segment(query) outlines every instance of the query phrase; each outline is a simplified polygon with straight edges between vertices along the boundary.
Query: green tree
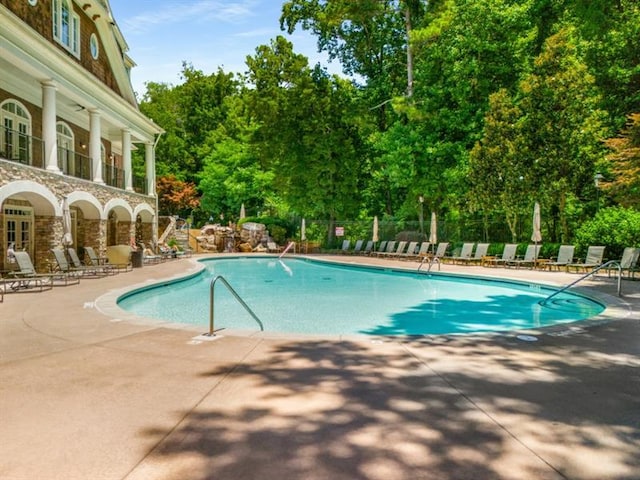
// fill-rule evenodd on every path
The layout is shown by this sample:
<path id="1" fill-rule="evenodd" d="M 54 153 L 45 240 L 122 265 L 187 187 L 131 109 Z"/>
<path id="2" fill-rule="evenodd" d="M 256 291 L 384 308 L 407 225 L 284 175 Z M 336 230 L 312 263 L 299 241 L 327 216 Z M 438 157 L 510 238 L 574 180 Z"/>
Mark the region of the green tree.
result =
<path id="1" fill-rule="evenodd" d="M 172 175 L 178 178 L 185 178 L 186 173 L 192 166 L 188 157 L 189 146 L 178 103 L 178 91 L 166 83 L 149 82 L 145 85 L 147 89 L 140 104 L 140 110 L 147 116 L 152 119 L 165 130 L 156 147 L 156 172 L 158 177 Z"/>
<path id="2" fill-rule="evenodd" d="M 282 6 L 281 27 L 292 33 L 298 24 L 305 30 L 310 30 L 318 38 L 318 50 L 327 52 L 330 59 L 339 59 L 346 75 L 354 75 L 364 80 L 364 93 L 363 100 L 372 109 L 369 113 L 375 115 L 378 130 L 385 131 L 392 113 L 388 108 L 388 104 L 394 96 L 406 94 L 410 88 L 407 84 L 407 75 L 408 60 L 413 57 L 407 55 L 407 30 L 420 25 L 424 10 L 423 3 L 417 0 L 401 2 L 390 0 L 288 0 Z"/>
<path id="3" fill-rule="evenodd" d="M 593 198 L 593 178 L 596 162 L 603 157 L 603 146 L 601 140 L 607 135 L 603 125 L 605 113 L 599 109 L 600 97 L 593 77 L 580 57 L 571 30 L 564 30 L 548 39 L 543 50 L 536 60 L 534 71 L 521 82 L 521 98 L 519 104 L 523 112 L 522 133 L 526 147 L 521 154 L 527 155 L 538 186 L 540 200 L 553 212 L 557 212 L 560 225 L 562 241 L 569 242 L 570 236 L 569 216 L 578 199 Z"/>
<path id="4" fill-rule="evenodd" d="M 519 123 L 522 119 L 522 112 L 509 95 L 506 90 L 502 90 L 490 96 L 490 105 L 485 119 L 483 137 L 474 147 L 470 154 L 469 175 L 471 186 L 468 198 L 471 209 L 482 211 L 486 233 L 490 214 L 498 208 L 502 211 L 512 236 L 512 242 L 517 242 L 518 227 L 519 219 L 530 203 L 531 187 L 533 180 L 528 174 L 531 170 L 522 153 L 524 145 Z"/>
<path id="5" fill-rule="evenodd" d="M 427 26 L 413 30 L 412 36 L 415 52 L 415 93 L 411 100 L 396 99 L 393 104 L 399 119 L 385 132 L 372 138 L 378 154 L 373 161 L 371 190 L 375 189 L 378 199 L 386 187 L 390 193 L 385 211 L 390 214 L 415 215 L 418 195 L 424 195 L 427 205 L 443 213 L 463 205 L 469 187 L 466 175 L 469 151 L 480 137 L 490 95 L 502 87 L 514 92 L 521 73 L 528 71 L 534 35 L 529 2 L 514 2 L 503 0 L 457 0 L 436 3 L 423 22 Z"/>
<path id="6" fill-rule="evenodd" d="M 305 57 L 294 54 L 291 43 L 279 36 L 268 46 L 259 46 L 255 56 L 247 59 L 248 77 L 254 88 L 249 90 L 251 110 L 258 124 L 254 138 L 254 146 L 262 161 L 275 175 L 274 184 L 277 191 L 297 213 L 329 220 L 328 238 L 333 235 L 333 223 L 338 218 L 352 218 L 358 213 L 359 201 L 362 144 L 358 128 L 358 110 L 355 91 L 351 83 L 329 75 L 318 67 L 310 69 Z"/>
<path id="7" fill-rule="evenodd" d="M 238 93 L 239 86 L 233 75 L 225 73 L 221 70 L 209 76 L 183 62 L 182 78 L 184 82 L 176 87 L 165 84 L 147 83 L 147 90 L 140 105 L 141 111 L 158 123 L 166 132 L 159 141 L 156 154 L 158 175 L 173 175 L 183 180 L 194 182 L 202 166 L 202 160 L 209 152 L 210 146 L 206 141 L 210 132 L 216 129 L 218 125 L 224 122 L 228 114 L 225 99 Z"/>

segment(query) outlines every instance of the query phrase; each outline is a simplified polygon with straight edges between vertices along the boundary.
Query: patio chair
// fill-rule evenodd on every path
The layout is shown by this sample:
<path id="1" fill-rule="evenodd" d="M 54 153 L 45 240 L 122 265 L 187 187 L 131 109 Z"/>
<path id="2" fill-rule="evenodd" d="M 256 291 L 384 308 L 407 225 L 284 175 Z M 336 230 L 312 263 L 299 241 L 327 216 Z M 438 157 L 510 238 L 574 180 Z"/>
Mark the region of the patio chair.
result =
<path id="1" fill-rule="evenodd" d="M 446 252 L 449 246 L 449 242 L 440 242 L 437 247 L 434 257 L 440 260 L 446 256 Z"/>
<path id="2" fill-rule="evenodd" d="M 509 262 L 514 260 L 516 256 L 517 244 L 505 244 L 504 246 L 503 253 L 500 255 L 485 257 L 482 262 L 482 266 L 496 266 L 505 265 Z"/>
<path id="3" fill-rule="evenodd" d="M 559 247 L 558 256 L 555 258 L 551 257 L 551 260 L 543 265 L 545 269 L 551 271 L 555 268 L 556 270 L 560 270 L 560 266 L 566 268 L 567 265 L 573 262 L 573 258 L 575 249 L 575 246 L 571 245 L 562 245 Z"/>
<path id="4" fill-rule="evenodd" d="M 370 253 L 370 255 L 374 255 L 378 253 L 379 252 L 384 252 L 386 249 L 387 241 L 385 240 L 380 243 L 377 250 L 372 250 Z"/>
<path id="5" fill-rule="evenodd" d="M 446 256 L 441 259 L 446 263 L 450 261 L 454 264 L 458 263 L 464 263 L 468 261 L 471 257 L 473 251 L 474 243 L 463 243 L 460 253 L 456 256 Z"/>
<path id="6" fill-rule="evenodd" d="M 525 254 L 523 258 L 516 257 L 515 259 L 506 262 L 506 267 L 516 266 L 514 267 L 519 268 L 522 266 L 529 266 L 532 268 L 534 268 L 537 261 L 541 245 L 537 244 L 531 244 L 527 246 Z"/>
<path id="7" fill-rule="evenodd" d="M 36 272 L 28 252 L 18 251 L 14 253 L 14 257 L 19 268 L 8 272 L 8 278 L 5 282 L 10 291 L 41 291 L 51 289 L 54 283 L 54 274 L 41 274 Z"/>
<path id="8" fill-rule="evenodd" d="M 429 249 L 431 245 L 429 241 L 425 241 L 421 242 L 420 246 L 414 257 L 414 259 L 420 259 L 428 255 Z"/>
<path id="9" fill-rule="evenodd" d="M 623 252 L 622 259 L 619 261 L 621 274 L 622 276 L 626 271 L 630 279 L 632 278 L 637 270 L 637 263 L 640 256 L 640 248 L 626 247 Z M 617 266 L 612 265 L 602 269 L 607 271 L 609 277 L 611 276 L 611 272 L 617 272 L 618 270 Z"/>
<path id="10" fill-rule="evenodd" d="M 93 276 L 94 277 L 100 276 L 95 270 L 91 268 L 87 268 L 81 265 L 80 267 L 76 267 L 70 264 L 66 257 L 65 253 L 62 249 L 58 248 L 51 249 L 57 264 L 56 271 L 60 273 L 65 274 L 69 276 L 80 276 L 80 275 L 89 277 Z"/>
<path id="11" fill-rule="evenodd" d="M 93 247 L 86 246 L 88 247 L 84 247 L 84 252 L 85 250 L 86 255 L 89 259 L 89 263 L 93 266 L 104 265 L 108 262 L 106 257 L 98 257 L 98 256 L 93 248 Z"/>
<path id="12" fill-rule="evenodd" d="M 364 255 L 369 255 L 373 249 L 374 242 L 371 239 L 369 242 L 368 240 L 363 250 L 360 251 L 359 254 Z"/>
<path id="13" fill-rule="evenodd" d="M 394 250 L 396 246 L 396 241 L 389 241 L 386 243 L 386 247 L 383 251 L 382 247 L 382 243 L 379 252 L 375 252 L 376 256 L 383 256 L 390 253 L 394 252 Z"/>
<path id="14" fill-rule="evenodd" d="M 466 260 L 462 260 L 461 263 L 470 264 L 480 264 L 487 255 L 488 250 L 490 243 L 477 243 L 473 256 L 471 256 Z"/>
<path id="15" fill-rule="evenodd" d="M 359 254 L 362 250 L 363 240 L 357 240 L 354 247 L 352 251 L 346 252 L 353 255 L 354 254 Z"/>
<path id="16" fill-rule="evenodd" d="M 343 240 L 343 242 L 341 248 L 336 252 L 339 253 L 343 254 L 347 254 L 349 253 L 350 245 L 350 240 Z"/>
<path id="17" fill-rule="evenodd" d="M 66 250 L 71 260 L 72 265 L 75 270 L 83 272 L 88 276 L 101 277 L 111 274 L 103 267 L 99 266 L 87 265 L 83 265 L 77 253 L 74 248 L 70 247 Z"/>
<path id="18" fill-rule="evenodd" d="M 586 272 L 587 270 L 596 268 L 602 264 L 603 260 L 605 247 L 603 246 L 589 246 L 587 250 L 586 259 L 582 262 L 570 263 L 566 265 L 566 271 L 568 272 L 573 269 L 577 272 L 582 271 Z"/>
<path id="19" fill-rule="evenodd" d="M 107 275 L 114 275 L 119 273 L 119 269 L 109 264 L 106 257 L 99 258 L 92 247 L 84 247 L 85 254 L 85 264 L 92 267 L 99 268 L 103 269 Z"/>
<path id="20" fill-rule="evenodd" d="M 100 258 L 96 255 L 95 250 L 91 247 L 84 247 L 84 250 L 88 259 L 88 266 L 97 267 L 103 268 L 107 274 L 115 274 L 119 273 L 119 269 L 109 264 L 106 257 Z"/>
<path id="21" fill-rule="evenodd" d="M 393 257 L 401 255 L 405 250 L 408 242 L 404 241 L 399 241 L 396 246 L 395 250 L 383 252 L 382 252 L 378 255 L 381 257 Z"/>
<path id="22" fill-rule="evenodd" d="M 406 259 L 415 257 L 418 244 L 418 242 L 414 241 L 408 243 L 408 245 L 405 252 L 398 255 L 397 256 L 402 259 Z"/>

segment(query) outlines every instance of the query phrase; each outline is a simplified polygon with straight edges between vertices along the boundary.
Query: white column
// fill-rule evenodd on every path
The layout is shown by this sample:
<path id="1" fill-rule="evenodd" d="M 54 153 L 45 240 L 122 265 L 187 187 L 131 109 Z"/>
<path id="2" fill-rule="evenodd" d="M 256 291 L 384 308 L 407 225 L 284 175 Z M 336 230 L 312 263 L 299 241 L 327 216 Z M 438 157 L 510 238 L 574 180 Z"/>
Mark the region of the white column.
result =
<path id="1" fill-rule="evenodd" d="M 90 156 L 92 163 L 93 173 L 92 171 L 93 182 L 100 184 L 104 184 L 102 173 L 103 168 L 101 150 L 101 120 L 100 111 L 97 109 L 89 109 L 90 123 L 90 141 L 89 139 Z"/>
<path id="2" fill-rule="evenodd" d="M 132 178 L 131 148 L 131 131 L 128 129 L 122 129 L 122 148 L 123 164 L 125 184 L 125 190 L 129 191 L 133 191 Z"/>
<path id="3" fill-rule="evenodd" d="M 145 145 L 145 162 L 147 182 L 147 191 L 149 196 L 156 196 L 155 167 L 155 151 L 151 142 L 147 142 Z"/>
<path id="4" fill-rule="evenodd" d="M 44 147 L 44 163 L 46 170 L 59 173 L 60 170 L 58 166 L 56 122 L 56 84 L 52 81 L 48 80 L 41 83 L 42 89 L 42 132 Z"/>

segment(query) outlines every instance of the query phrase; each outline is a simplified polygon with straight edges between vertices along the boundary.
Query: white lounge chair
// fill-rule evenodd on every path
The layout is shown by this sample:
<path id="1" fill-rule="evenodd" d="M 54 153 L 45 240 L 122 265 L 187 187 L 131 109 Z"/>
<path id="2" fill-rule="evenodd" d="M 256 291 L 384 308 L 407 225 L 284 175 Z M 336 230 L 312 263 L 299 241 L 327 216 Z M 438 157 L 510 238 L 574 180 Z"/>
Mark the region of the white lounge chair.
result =
<path id="1" fill-rule="evenodd" d="M 447 262 L 451 261 L 454 264 L 459 263 L 463 263 L 468 262 L 471 257 L 473 251 L 474 243 L 463 243 L 460 253 L 456 256 L 444 256 L 443 261 Z"/>
<path id="2" fill-rule="evenodd" d="M 585 271 L 596 268 L 602 264 L 604 255 L 605 247 L 603 246 L 588 246 L 586 257 L 583 262 L 569 263 L 566 267 L 567 272 L 571 271 L 572 269 L 576 272 Z"/>
<path id="3" fill-rule="evenodd" d="M 36 272 L 28 252 L 20 251 L 15 251 L 14 256 L 19 269 L 11 270 L 8 274 L 9 278 L 4 281 L 9 290 L 14 292 L 23 291 L 41 291 L 51 289 L 53 285 L 53 274 L 41 274 Z"/>
<path id="4" fill-rule="evenodd" d="M 537 244 L 531 244 L 527 246 L 525 254 L 523 258 L 516 258 L 510 261 L 505 262 L 508 267 L 514 266 L 519 269 L 522 266 L 529 266 L 534 268 L 538 258 L 539 252 L 541 245 Z"/>
<path id="5" fill-rule="evenodd" d="M 567 265 L 573 262 L 575 246 L 571 245 L 561 245 L 559 248 L 558 255 L 555 259 L 553 258 L 542 266 L 550 271 L 554 269 L 559 270 L 561 267 L 566 268 Z"/>
<path id="6" fill-rule="evenodd" d="M 505 244 L 503 249 L 503 253 L 494 257 L 488 257 L 483 260 L 483 266 L 505 266 L 508 262 L 513 261 L 516 257 L 517 244 Z"/>

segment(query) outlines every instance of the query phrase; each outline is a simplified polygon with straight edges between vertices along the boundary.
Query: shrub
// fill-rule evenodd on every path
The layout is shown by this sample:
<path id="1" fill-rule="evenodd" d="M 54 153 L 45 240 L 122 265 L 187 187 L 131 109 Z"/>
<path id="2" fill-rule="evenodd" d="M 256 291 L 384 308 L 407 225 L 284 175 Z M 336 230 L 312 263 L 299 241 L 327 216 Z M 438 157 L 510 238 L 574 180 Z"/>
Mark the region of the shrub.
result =
<path id="1" fill-rule="evenodd" d="M 602 245 L 606 247 L 605 256 L 610 259 L 621 258 L 624 247 L 640 247 L 640 212 L 633 209 L 626 209 L 622 207 L 610 207 L 599 211 L 593 219 L 583 223 L 576 233 L 575 245 L 579 255 L 584 255 L 589 245 Z"/>

